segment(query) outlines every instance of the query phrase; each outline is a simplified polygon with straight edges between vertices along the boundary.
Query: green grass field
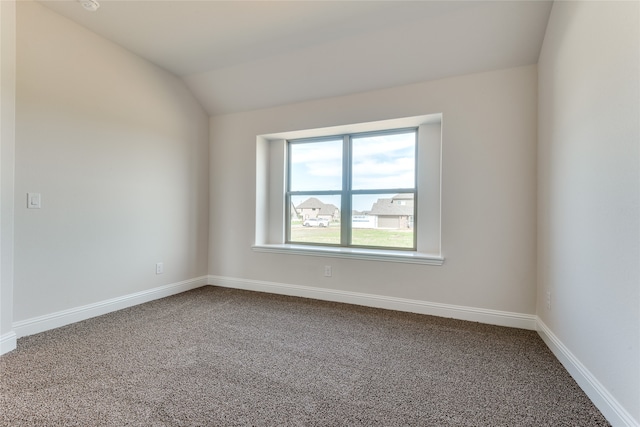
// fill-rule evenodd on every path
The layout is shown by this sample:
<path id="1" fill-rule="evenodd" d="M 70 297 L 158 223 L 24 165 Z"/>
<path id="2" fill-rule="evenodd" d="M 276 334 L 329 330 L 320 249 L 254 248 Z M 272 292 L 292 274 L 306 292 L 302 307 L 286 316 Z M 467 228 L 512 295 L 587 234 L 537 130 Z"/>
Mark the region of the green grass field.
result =
<path id="1" fill-rule="evenodd" d="M 352 229 L 352 244 L 362 246 L 405 248 L 413 248 L 413 230 L 395 230 L 373 229 Z M 292 224 L 291 233 L 291 241 L 294 242 L 331 244 L 340 244 L 340 225 L 335 223 L 326 228 L 320 227 L 304 227 L 300 225 Z"/>

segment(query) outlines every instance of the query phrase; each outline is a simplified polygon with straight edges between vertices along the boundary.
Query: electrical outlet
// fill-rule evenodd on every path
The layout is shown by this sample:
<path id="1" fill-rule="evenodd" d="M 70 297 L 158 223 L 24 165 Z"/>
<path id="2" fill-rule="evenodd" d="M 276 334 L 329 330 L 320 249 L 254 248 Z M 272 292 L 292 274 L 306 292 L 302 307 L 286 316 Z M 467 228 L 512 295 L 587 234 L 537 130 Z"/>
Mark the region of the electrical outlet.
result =
<path id="1" fill-rule="evenodd" d="M 324 268 L 324 276 L 327 277 L 331 277 L 332 275 L 332 267 L 329 265 L 325 265 Z"/>
<path id="2" fill-rule="evenodd" d="M 548 291 L 546 293 L 546 306 L 547 310 L 550 310 L 551 308 L 551 293 L 552 292 Z"/>
<path id="3" fill-rule="evenodd" d="M 164 270 L 163 263 L 161 262 L 157 263 L 156 264 L 156 274 L 163 274 Z"/>

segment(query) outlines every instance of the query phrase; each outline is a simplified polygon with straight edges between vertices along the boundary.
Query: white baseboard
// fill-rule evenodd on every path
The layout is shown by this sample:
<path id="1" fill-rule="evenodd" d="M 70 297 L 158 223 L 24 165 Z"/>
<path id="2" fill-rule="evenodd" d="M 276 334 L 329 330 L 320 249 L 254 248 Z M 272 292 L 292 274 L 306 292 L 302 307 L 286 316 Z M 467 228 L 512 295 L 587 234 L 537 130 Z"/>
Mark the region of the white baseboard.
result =
<path id="1" fill-rule="evenodd" d="M 370 294 L 278 283 L 209 275 L 208 283 L 217 286 L 293 296 L 372 307 L 464 320 L 496 325 L 532 330 L 536 330 L 536 316 L 533 315 L 437 303 Z"/>
<path id="2" fill-rule="evenodd" d="M 17 343 L 17 337 L 14 331 L 6 333 L 0 337 L 0 355 L 7 353 L 16 349 Z"/>
<path id="3" fill-rule="evenodd" d="M 545 324 L 539 317 L 536 322 L 538 333 L 553 353 L 563 365 L 585 393 L 602 413 L 609 422 L 615 427 L 640 427 L 640 421 L 634 419 L 597 379 L 562 342 Z"/>
<path id="4" fill-rule="evenodd" d="M 208 284 L 206 275 L 197 278 L 166 285 L 151 289 L 95 303 L 53 313 L 13 323 L 13 327 L 15 334 L 18 338 L 42 332 L 101 315 L 183 292 L 203 286 Z"/>

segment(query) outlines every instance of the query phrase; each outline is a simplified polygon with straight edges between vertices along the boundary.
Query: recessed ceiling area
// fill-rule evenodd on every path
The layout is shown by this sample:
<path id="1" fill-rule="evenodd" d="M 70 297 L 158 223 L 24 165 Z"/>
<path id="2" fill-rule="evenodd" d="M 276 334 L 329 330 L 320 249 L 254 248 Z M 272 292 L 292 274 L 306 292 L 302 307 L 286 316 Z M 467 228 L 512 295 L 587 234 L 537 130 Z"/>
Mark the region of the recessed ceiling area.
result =
<path id="1" fill-rule="evenodd" d="M 45 6 L 182 78 L 211 115 L 225 114 L 391 87 L 452 76 L 527 65 L 537 63 L 552 3 L 548 1 L 285 1 L 162 1 L 148 0 L 130 1 L 100 0 L 100 8 L 95 12 L 87 12 L 77 0 L 39 1 Z"/>

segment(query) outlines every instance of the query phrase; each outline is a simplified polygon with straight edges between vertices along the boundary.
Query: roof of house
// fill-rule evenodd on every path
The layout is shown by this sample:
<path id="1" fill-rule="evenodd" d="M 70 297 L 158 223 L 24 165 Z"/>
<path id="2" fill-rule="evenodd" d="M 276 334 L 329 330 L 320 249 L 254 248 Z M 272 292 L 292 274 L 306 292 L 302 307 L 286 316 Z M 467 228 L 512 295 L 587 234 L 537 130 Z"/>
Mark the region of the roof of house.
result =
<path id="1" fill-rule="evenodd" d="M 399 193 L 401 194 L 397 194 L 392 197 L 393 200 L 412 200 L 414 199 L 414 195 L 411 193 Z"/>
<path id="2" fill-rule="evenodd" d="M 402 205 L 395 203 L 393 203 L 394 199 L 378 199 L 373 205 L 369 215 L 386 216 L 412 216 L 414 212 L 413 204 Z"/>
<path id="3" fill-rule="evenodd" d="M 331 204 L 326 204 L 322 202 L 318 199 L 314 197 L 311 197 L 306 200 L 297 206 L 296 209 L 318 209 L 320 215 L 334 215 L 339 209 L 335 205 Z"/>
<path id="4" fill-rule="evenodd" d="M 314 197 L 310 197 L 295 208 L 300 209 L 320 209 L 326 205 L 323 203 L 318 199 Z"/>

